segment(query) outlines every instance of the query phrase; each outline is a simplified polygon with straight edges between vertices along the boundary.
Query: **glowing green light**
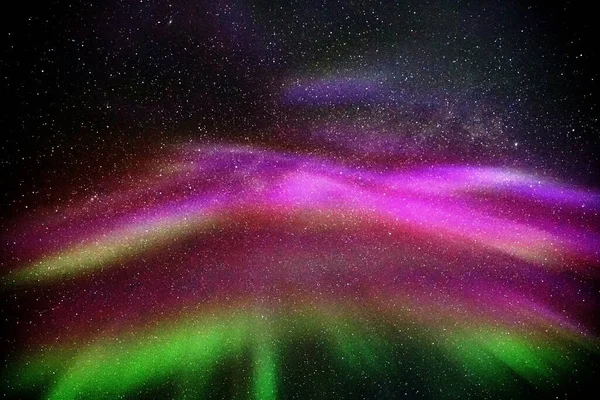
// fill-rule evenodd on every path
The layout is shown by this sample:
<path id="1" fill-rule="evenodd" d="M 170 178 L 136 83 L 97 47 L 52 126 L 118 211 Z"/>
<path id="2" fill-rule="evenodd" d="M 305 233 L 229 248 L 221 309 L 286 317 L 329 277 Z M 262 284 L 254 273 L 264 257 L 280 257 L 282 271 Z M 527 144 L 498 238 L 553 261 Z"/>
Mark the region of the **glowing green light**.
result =
<path id="1" fill-rule="evenodd" d="M 147 225 L 126 227 L 122 229 L 109 233 L 107 238 L 75 246 L 27 265 L 4 278 L 4 282 L 17 284 L 24 283 L 44 283 L 79 274 L 86 273 L 106 267 L 128 259 L 144 252 L 156 251 L 169 243 L 169 239 L 185 237 L 209 226 L 215 219 L 208 214 L 191 214 L 182 217 L 155 221 Z"/>

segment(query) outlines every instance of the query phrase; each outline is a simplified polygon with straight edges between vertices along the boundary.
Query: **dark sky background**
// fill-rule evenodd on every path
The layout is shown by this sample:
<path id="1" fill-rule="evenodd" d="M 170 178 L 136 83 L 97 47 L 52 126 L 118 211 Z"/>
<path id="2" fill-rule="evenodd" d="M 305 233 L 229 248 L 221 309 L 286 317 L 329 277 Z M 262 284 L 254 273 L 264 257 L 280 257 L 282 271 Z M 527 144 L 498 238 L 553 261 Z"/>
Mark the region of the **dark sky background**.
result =
<path id="1" fill-rule="evenodd" d="M 596 50 L 593 13 L 584 2 L 546 3 L 493 1 L 469 2 L 373 1 L 192 1 L 188 0 L 124 1 L 109 0 L 100 2 L 73 1 L 19 2 L 6 9 L 3 25 L 2 82 L 2 137 L 3 215 L 15 215 L 45 203 L 63 200 L 75 191 L 96 191 L 103 178 L 117 175 L 169 144 L 206 138 L 254 143 L 303 144 L 312 127 L 328 122 L 327 118 L 342 119 L 353 126 L 376 126 L 397 135 L 421 135 L 419 154 L 424 157 L 448 146 L 461 149 L 482 163 L 506 159 L 577 183 L 596 184 L 598 131 Z M 396 96 L 400 93 L 403 100 L 392 107 L 365 102 L 362 112 L 349 111 L 349 107 L 325 104 L 320 109 L 283 105 L 280 94 L 282 85 L 298 77 L 340 73 L 384 74 Z M 453 125 L 437 131 L 423 128 L 448 100 L 453 115 L 459 114 L 459 130 Z"/>
<path id="2" fill-rule="evenodd" d="M 563 183 L 598 189 L 598 150 L 599 146 L 597 17 L 589 2 L 507 1 L 455 1 L 205 0 L 140 0 L 66 1 L 51 0 L 39 2 L 5 2 L 2 27 L 0 156 L 0 230 L 7 255 L 11 229 L 38 224 L 36 215 L 52 216 L 51 210 L 65 209 L 84 198 L 109 197 L 145 175 L 135 173 L 156 160 L 169 164 L 169 149 L 182 143 L 209 142 L 241 143 L 302 154 L 325 155 L 326 160 L 380 170 L 388 166 L 394 171 L 406 165 L 455 163 L 470 166 L 493 166 L 505 171 L 521 167 L 534 175 L 559 178 Z M 0 313 L 8 328 L 2 341 L 18 352 L 16 324 L 29 301 L 39 300 L 35 291 L 24 292 L 26 300 L 3 300 Z M 586 227 L 594 221 L 586 216 L 572 223 Z M 597 297 L 596 280 L 588 288 Z M 352 85 L 369 87 L 360 93 Z"/>

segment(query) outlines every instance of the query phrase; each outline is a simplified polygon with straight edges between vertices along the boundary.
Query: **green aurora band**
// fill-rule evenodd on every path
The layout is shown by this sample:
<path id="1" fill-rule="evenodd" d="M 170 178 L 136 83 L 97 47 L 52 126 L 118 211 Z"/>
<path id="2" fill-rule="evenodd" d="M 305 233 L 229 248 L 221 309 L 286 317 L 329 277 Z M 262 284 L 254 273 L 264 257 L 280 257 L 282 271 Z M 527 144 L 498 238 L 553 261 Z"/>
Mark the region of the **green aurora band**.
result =
<path id="1" fill-rule="evenodd" d="M 278 315 L 253 309 L 190 316 L 155 328 L 131 332 L 78 345 L 48 348 L 24 359 L 11 379 L 16 387 L 25 391 L 42 391 L 49 400 L 87 398 L 117 398 L 153 388 L 155 392 L 175 398 L 202 398 L 223 395 L 223 391 L 236 398 L 273 399 L 299 390 L 288 382 L 299 379 L 307 373 L 284 357 L 308 342 L 315 352 L 314 357 L 326 363 L 329 369 L 311 371 L 321 375 L 323 386 L 313 384 L 308 393 L 311 398 L 341 395 L 344 391 L 336 392 L 336 387 L 346 387 L 352 382 L 362 382 L 366 386 L 357 388 L 358 392 L 373 393 L 374 388 L 369 388 L 368 380 L 388 382 L 388 387 L 377 394 L 391 396 L 400 384 L 407 384 L 414 375 L 422 375 L 426 386 L 441 390 L 434 397 L 451 397 L 472 394 L 512 393 L 518 381 L 514 379 L 511 386 L 511 376 L 527 381 L 535 387 L 560 378 L 583 364 L 590 355 L 598 351 L 597 344 L 570 337 L 567 332 L 554 331 L 548 341 L 548 332 L 526 333 L 495 326 L 428 328 L 407 321 L 385 322 L 363 316 L 330 306 L 325 309 L 310 307 L 292 314 Z M 237 382 L 229 388 L 218 387 L 216 377 L 223 370 L 232 372 Z M 444 370 L 444 362 L 456 365 L 453 375 Z M 357 393 L 350 391 L 345 394 L 351 397 Z"/>

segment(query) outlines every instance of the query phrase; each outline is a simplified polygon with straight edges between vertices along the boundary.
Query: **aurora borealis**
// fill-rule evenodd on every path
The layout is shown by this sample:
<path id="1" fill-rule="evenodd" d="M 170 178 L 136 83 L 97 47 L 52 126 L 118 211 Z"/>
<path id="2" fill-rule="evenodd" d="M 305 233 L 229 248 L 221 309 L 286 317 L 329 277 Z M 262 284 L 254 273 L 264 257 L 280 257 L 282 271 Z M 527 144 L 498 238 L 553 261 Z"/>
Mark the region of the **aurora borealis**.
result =
<path id="1" fill-rule="evenodd" d="M 83 1 L 64 8 L 22 9 L 8 27 L 10 61 L 3 61 L 5 92 L 14 108 L 6 106 L 3 166 L 7 176 L 2 206 L 1 305 L 5 329 L 0 384 L 5 399 L 146 399 L 531 398 L 584 398 L 599 372 L 600 341 L 597 321 L 600 255 L 600 186 L 597 181 L 595 93 L 587 83 L 597 72 L 579 63 L 588 57 L 581 26 L 555 18 L 567 11 L 515 2 L 395 2 L 190 0 L 124 2 L 110 0 L 100 6 Z"/>
<path id="2" fill-rule="evenodd" d="M 29 356 L 17 375 L 18 384 L 28 388 L 48 385 L 48 375 L 58 376 L 46 390 L 50 399 L 126 395 L 142 387 L 169 383 L 168 395 L 187 397 L 209 394 L 214 374 L 232 367 L 231 390 L 258 398 L 278 398 L 277 394 L 303 392 L 285 379 L 292 367 L 285 353 L 311 339 L 320 345 L 337 385 L 355 375 L 366 382 L 348 394 L 390 395 L 401 388 L 404 358 L 426 353 L 412 368 L 420 368 L 427 394 L 435 387 L 459 393 L 472 385 L 483 384 L 483 392 L 504 389 L 509 376 L 543 387 L 568 376 L 597 351 L 597 338 L 585 315 L 594 311 L 595 299 L 579 278 L 594 275 L 600 240 L 597 223 L 586 218 L 600 207 L 599 193 L 507 168 L 429 165 L 396 170 L 369 168 L 326 159 L 246 146 L 184 146 L 165 162 L 141 175 L 138 187 L 115 188 L 114 193 L 65 208 L 46 220 L 21 225 L 12 250 L 30 261 L 3 277 L 5 285 L 40 289 L 60 285 L 53 307 L 38 317 L 50 342 L 37 344 L 44 350 Z M 465 375 L 450 376 L 425 373 L 430 368 L 462 368 Z M 334 386 L 309 395 L 336 396 Z M 386 384 L 375 391 L 371 385 L 382 378 Z"/>

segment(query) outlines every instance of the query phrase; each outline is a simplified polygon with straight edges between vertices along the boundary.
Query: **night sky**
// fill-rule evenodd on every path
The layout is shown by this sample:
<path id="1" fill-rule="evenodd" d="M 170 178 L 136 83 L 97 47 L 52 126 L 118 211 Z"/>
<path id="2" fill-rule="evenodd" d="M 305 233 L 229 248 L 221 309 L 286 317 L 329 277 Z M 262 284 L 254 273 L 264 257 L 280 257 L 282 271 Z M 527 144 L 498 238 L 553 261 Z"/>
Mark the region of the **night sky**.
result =
<path id="1" fill-rule="evenodd" d="M 585 4 L 506 1 L 107 0 L 22 2 L 5 6 L 0 70 L 2 101 L 0 232 L 2 237 L 0 302 L 2 315 L 0 387 L 5 398 L 89 399 L 98 398 L 252 398 L 256 399 L 369 398 L 581 398 L 599 377 L 600 219 L 598 72 L 595 15 Z"/>

